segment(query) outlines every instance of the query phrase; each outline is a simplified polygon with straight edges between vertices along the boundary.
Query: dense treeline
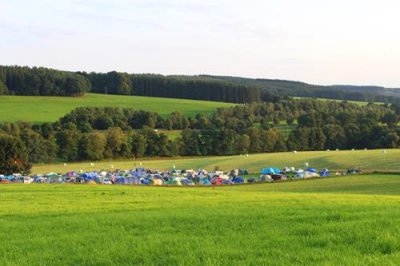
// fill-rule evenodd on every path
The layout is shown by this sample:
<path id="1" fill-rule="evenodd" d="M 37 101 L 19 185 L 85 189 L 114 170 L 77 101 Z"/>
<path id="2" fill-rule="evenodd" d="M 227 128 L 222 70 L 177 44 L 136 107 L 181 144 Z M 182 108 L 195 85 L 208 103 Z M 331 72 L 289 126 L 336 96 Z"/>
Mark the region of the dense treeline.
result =
<path id="1" fill-rule="evenodd" d="M 70 124 L 75 125 L 81 132 L 89 132 L 93 130 L 105 130 L 112 127 L 118 127 L 124 130 L 139 129 L 143 128 L 145 126 L 152 128 L 164 128 L 164 121 L 159 114 L 152 112 L 145 111 L 128 108 L 120 109 L 122 108 L 104 107 L 79 107 L 60 119 L 59 124 L 64 127 Z M 174 113 L 170 116 L 173 117 Z"/>
<path id="2" fill-rule="evenodd" d="M 75 73 L 55 70 L 45 68 L 10 66 L 0 66 L 0 94 L 22 95 L 63 96 L 82 96 L 85 92 L 90 90 L 91 84 L 89 80 L 83 76 Z"/>
<path id="3" fill-rule="evenodd" d="M 66 72 L 43 68 L 35 68 L 12 66 L 0 66 L 0 94 L 31 95 L 80 96 L 89 91 L 108 94 L 131 95 L 218 101 L 237 103 L 274 102 L 290 97 L 326 98 L 331 99 L 378 102 L 388 102 L 395 103 L 400 101 L 400 90 L 373 86 L 317 86 L 299 82 L 281 80 L 255 79 L 234 77 L 208 76 L 204 75 L 198 76 L 167 76 L 151 74 L 130 74 L 113 71 L 106 73 Z"/>
<path id="4" fill-rule="evenodd" d="M 259 103 L 218 109 L 212 116 L 198 115 L 194 117 L 186 117 L 178 112 L 175 112 L 165 119 L 155 113 L 131 109 L 111 108 L 77 108 L 54 124 L 5 123 L 0 126 L 0 145 L 7 148 L 0 151 L 0 174 L 21 171 L 27 171 L 32 163 L 62 161 L 96 160 L 141 157 L 166 156 L 229 155 L 251 153 L 302 150 L 385 148 L 400 148 L 400 130 L 398 125 L 400 120 L 400 105 L 372 105 L 362 106 L 345 102 L 334 102 L 311 100 L 283 100 L 276 103 Z M 182 129 L 180 137 L 174 140 L 168 139 L 167 135 L 157 130 Z M 285 121 L 294 129 L 286 136 L 282 135 L 276 125 Z"/>
<path id="5" fill-rule="evenodd" d="M 238 103 L 248 103 L 261 101 L 260 90 L 257 88 L 230 83 L 225 81 L 218 81 L 206 80 L 194 77 L 190 78 L 186 78 L 170 76 L 168 77 L 160 75 L 143 74 L 129 75 L 125 73 L 110 72 L 105 74 L 93 73 L 86 75 L 90 80 L 92 85 L 92 91 L 99 93 L 122 94 L 127 94 L 143 96 L 147 96 L 204 100 Z"/>
<path id="6" fill-rule="evenodd" d="M 331 99 L 354 101 L 377 102 L 399 102 L 400 98 L 400 89 L 396 89 L 373 86 L 323 86 L 313 85 L 301 82 L 283 80 L 261 79 L 255 79 L 236 77 L 214 76 L 201 76 L 205 79 L 211 79 L 217 81 L 226 81 L 242 85 L 260 88 L 262 93 L 261 97 L 263 101 L 273 101 L 277 98 L 288 97 L 324 98 Z"/>
<path id="7" fill-rule="evenodd" d="M 224 81 L 216 81 L 199 79 L 194 77 L 188 78 L 177 77 L 173 76 L 167 77 L 159 75 L 131 75 L 134 92 L 136 95 L 165 97 L 172 98 L 181 98 L 203 100 L 217 101 L 237 103 L 250 103 L 260 101 L 260 89 L 253 87 L 240 85 Z"/>

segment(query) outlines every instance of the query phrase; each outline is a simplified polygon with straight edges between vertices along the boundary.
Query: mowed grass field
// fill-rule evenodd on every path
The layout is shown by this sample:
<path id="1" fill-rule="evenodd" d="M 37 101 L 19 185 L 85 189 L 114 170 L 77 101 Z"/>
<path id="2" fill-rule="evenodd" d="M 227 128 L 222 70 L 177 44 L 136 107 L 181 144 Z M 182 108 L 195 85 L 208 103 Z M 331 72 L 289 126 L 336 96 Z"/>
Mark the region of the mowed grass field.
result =
<path id="1" fill-rule="evenodd" d="M 84 106 L 87 107 L 118 107 L 125 108 L 129 107 L 143 110 L 156 112 L 163 116 L 167 116 L 174 111 L 178 111 L 189 116 L 194 116 L 198 113 L 211 114 L 216 108 L 233 106 L 233 104 L 217 102 L 177 99 L 149 97 L 133 96 L 107 95 L 87 93 L 84 97 L 63 97 L 29 96 L 0 96 L 0 122 L 6 122 L 25 121 L 37 123 L 50 122 L 54 122 L 75 108 Z"/>
<path id="2" fill-rule="evenodd" d="M 331 170 L 346 170 L 350 168 L 359 168 L 366 171 L 400 171 L 400 149 L 388 149 L 385 154 L 382 150 L 334 151 L 300 152 L 295 153 L 291 152 L 279 153 L 255 154 L 236 156 L 203 157 L 183 158 L 138 159 L 134 160 L 112 161 L 93 162 L 94 166 L 90 166 L 92 162 L 68 163 L 65 167 L 62 163 L 56 164 L 34 165 L 32 171 L 34 174 L 43 174 L 51 172 L 64 173 L 68 171 L 91 171 L 105 169 L 110 169 L 111 164 L 116 169 L 131 169 L 137 167 L 144 167 L 154 169 L 164 170 L 173 169 L 173 165 L 178 169 L 206 169 L 210 171 L 218 166 L 222 170 L 228 171 L 232 169 L 242 168 L 248 169 L 250 173 L 259 173 L 262 168 L 267 167 L 275 167 L 282 168 L 286 166 L 300 168 L 304 168 L 304 163 L 308 162 L 310 167 L 323 168 L 327 168 Z"/>
<path id="3" fill-rule="evenodd" d="M 281 183 L 199 188 L 114 186 L 98 185 L 66 185 L 30 184 L 0 185 L 0 265 L 228 265 L 397 265 L 400 257 L 400 175 L 371 175 L 349 176 Z"/>

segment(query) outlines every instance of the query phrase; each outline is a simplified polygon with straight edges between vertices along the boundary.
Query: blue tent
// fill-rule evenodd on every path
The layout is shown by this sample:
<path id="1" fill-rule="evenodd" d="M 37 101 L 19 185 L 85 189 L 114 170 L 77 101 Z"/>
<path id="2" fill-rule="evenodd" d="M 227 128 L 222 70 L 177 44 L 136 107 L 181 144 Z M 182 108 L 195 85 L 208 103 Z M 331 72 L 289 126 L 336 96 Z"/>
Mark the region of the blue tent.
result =
<path id="1" fill-rule="evenodd" d="M 279 174 L 280 173 L 280 169 L 276 168 L 263 168 L 261 172 L 262 176 L 263 175 Z"/>
<path id="2" fill-rule="evenodd" d="M 232 178 L 232 182 L 236 184 L 239 184 L 244 183 L 244 179 L 240 177 L 234 177 L 236 178 Z"/>
<path id="3" fill-rule="evenodd" d="M 116 184 L 129 184 L 128 179 L 124 177 L 117 177 L 115 181 Z"/>
<path id="4" fill-rule="evenodd" d="M 209 179 L 205 178 L 204 178 L 200 180 L 200 184 L 203 185 L 211 185 L 211 183 Z"/>
<path id="5" fill-rule="evenodd" d="M 150 184 L 150 180 L 148 179 L 141 179 L 140 182 L 142 185 L 149 185 Z"/>
<path id="6" fill-rule="evenodd" d="M 322 177 L 326 177 L 330 176 L 330 171 L 329 173 L 328 169 L 322 169 L 322 171 L 318 174 Z"/>
<path id="7" fill-rule="evenodd" d="M 97 174 L 95 173 L 85 173 L 80 176 L 80 177 L 86 180 L 95 180 L 97 176 Z"/>
<path id="8" fill-rule="evenodd" d="M 194 185 L 193 181 L 187 178 L 185 178 L 181 180 L 181 184 L 187 186 L 189 186 Z"/>
<path id="9" fill-rule="evenodd" d="M 15 176 L 11 175 L 7 176 L 6 175 L 4 179 L 6 179 L 10 181 L 15 181 L 16 177 L 15 179 Z"/>
<path id="10" fill-rule="evenodd" d="M 313 173 L 317 173 L 318 172 L 316 168 L 308 168 L 306 171 Z"/>
<path id="11" fill-rule="evenodd" d="M 128 183 L 131 184 L 139 184 L 140 182 L 139 183 L 139 178 L 135 176 L 128 178 Z"/>
<path id="12" fill-rule="evenodd" d="M 226 185 L 230 185 L 235 184 L 230 180 L 224 180 L 223 179 L 222 184 Z"/>

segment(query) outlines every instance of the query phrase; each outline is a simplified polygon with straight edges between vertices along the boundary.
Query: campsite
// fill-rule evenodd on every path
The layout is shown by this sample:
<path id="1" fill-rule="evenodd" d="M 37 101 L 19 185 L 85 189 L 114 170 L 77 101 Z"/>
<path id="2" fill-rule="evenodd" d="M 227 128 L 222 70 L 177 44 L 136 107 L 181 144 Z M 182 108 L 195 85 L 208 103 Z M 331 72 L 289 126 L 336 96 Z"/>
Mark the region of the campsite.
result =
<path id="1" fill-rule="evenodd" d="M 305 264 L 309 263 L 360 264 L 396 264 L 400 255 L 400 238 L 397 221 L 400 217 L 400 184 L 398 150 L 363 151 L 305 152 L 241 156 L 216 159 L 211 157 L 207 159 L 225 167 L 225 171 L 215 170 L 215 164 L 208 165 L 209 171 L 194 168 L 205 165 L 205 159 L 144 160 L 140 162 L 135 161 L 91 163 L 39 166 L 33 168 L 36 173 L 29 177 L 18 176 L 0 177 L 11 181 L 0 184 L 0 210 L 3 232 L 0 236 L 0 242 L 9 243 L 0 247 L 0 263 L 26 265 L 34 261 L 40 264 L 100 264 L 106 262 L 110 264 L 194 264 L 198 265 L 233 264 Z M 341 158 L 349 163 L 342 166 L 366 166 L 366 170 L 354 169 L 341 170 L 327 160 L 330 155 L 333 162 Z M 39 170 L 52 169 L 59 173 L 37 174 Z M 232 165 L 240 166 L 247 165 L 248 169 L 230 169 Z M 131 165 L 131 170 L 116 169 L 123 165 Z M 375 165 L 364 161 L 367 157 L 375 159 Z M 390 173 L 371 173 L 375 171 L 394 172 Z M 321 168 L 323 163 L 332 170 Z M 187 166 L 183 171 L 175 167 Z M 66 168 L 75 170 L 62 173 Z M 382 170 L 384 165 L 392 170 Z M 73 252 L 74 256 L 63 256 Z M 87 164 L 88 169 L 80 171 Z M 289 167 L 281 167 L 284 162 Z"/>
<path id="2" fill-rule="evenodd" d="M 125 0 L 0 1 L 0 155 L 0 266 L 99 266 L 118 265 L 237 266 L 400 265 L 400 15 L 400 1 L 331 1 Z"/>
<path id="3" fill-rule="evenodd" d="M 212 186 L 229 185 L 250 183 L 308 179 L 322 177 L 330 177 L 331 173 L 325 168 L 319 171 L 315 168 L 297 169 L 294 167 L 281 169 L 269 167 L 261 169 L 259 177 L 248 176 L 249 172 L 245 169 L 234 169 L 227 172 L 217 170 L 210 172 L 204 169 L 192 170 L 194 169 L 171 170 L 163 171 L 151 169 L 139 168 L 127 170 L 123 170 L 83 172 L 70 171 L 64 174 L 50 173 L 44 175 L 24 176 L 20 174 L 6 175 L 0 175 L 0 183 L 5 184 L 16 183 L 31 184 L 29 183 L 70 184 L 103 184 L 128 185 L 181 186 Z M 345 175 L 360 174 L 362 170 L 356 169 L 348 169 L 347 171 L 335 172 L 335 176 Z M 308 164 L 304 166 L 308 167 Z"/>

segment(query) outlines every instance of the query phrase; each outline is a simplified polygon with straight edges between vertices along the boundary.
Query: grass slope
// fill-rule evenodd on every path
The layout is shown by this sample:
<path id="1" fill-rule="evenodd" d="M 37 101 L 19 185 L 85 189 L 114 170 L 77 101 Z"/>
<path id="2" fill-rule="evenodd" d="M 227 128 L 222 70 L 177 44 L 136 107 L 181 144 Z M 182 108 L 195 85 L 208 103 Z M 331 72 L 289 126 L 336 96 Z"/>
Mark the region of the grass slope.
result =
<path id="1" fill-rule="evenodd" d="M 344 100 L 334 99 L 320 98 L 302 97 L 292 97 L 295 99 L 315 99 L 323 101 L 328 101 L 343 102 Z M 352 101 L 346 100 L 344 101 L 351 103 L 356 104 L 360 106 L 365 106 L 369 104 L 369 102 L 365 101 Z M 374 102 L 374 104 L 378 105 L 382 105 L 385 103 L 383 102 Z"/>
<path id="2" fill-rule="evenodd" d="M 400 177 L 392 175 L 366 175 L 288 183 L 216 188 L 182 188 L 82 185 L 0 185 L 0 217 L 2 228 L 0 235 L 0 265 L 135 265 L 139 264 L 154 265 L 350 265 L 396 265 L 400 258 Z M 374 187 L 378 181 L 390 191 L 392 195 L 381 195 L 382 187 Z M 369 189 L 359 190 L 361 184 L 370 184 Z M 331 182 L 336 185 L 330 189 L 326 182 Z"/>
<path id="3" fill-rule="evenodd" d="M 226 187 L 221 187 L 220 189 L 243 191 L 266 192 L 290 192 L 313 193 L 324 193 L 347 194 L 394 195 L 400 195 L 400 175 L 396 174 L 362 174 L 364 175 L 340 176 L 333 176 L 328 178 L 324 178 L 305 180 L 297 180 L 267 184 Z"/>
<path id="4" fill-rule="evenodd" d="M 37 123 L 48 122 L 53 122 L 77 107 L 86 106 L 95 106 L 124 107 L 128 107 L 150 111 L 157 112 L 164 116 L 169 114 L 174 111 L 179 111 L 187 115 L 192 116 L 198 113 L 211 114 L 217 107 L 228 107 L 234 104 L 214 102 L 176 99 L 148 97 L 111 95 L 95 94 L 89 93 L 82 97 L 56 97 L 34 96 L 0 96 L 0 122 L 28 121 Z"/>
<path id="5" fill-rule="evenodd" d="M 214 170 L 215 165 L 226 171 L 237 168 L 246 168 L 252 173 L 259 173 L 262 168 L 270 166 L 278 167 L 282 168 L 288 166 L 303 167 L 305 162 L 308 162 L 310 166 L 320 168 L 327 168 L 333 170 L 345 170 L 353 167 L 360 168 L 367 171 L 379 170 L 384 171 L 400 171 L 400 149 L 387 150 L 386 154 L 382 154 L 382 150 L 354 151 L 335 151 L 299 152 L 295 154 L 291 152 L 283 153 L 253 154 L 248 157 L 244 156 L 199 157 L 189 158 L 139 159 L 135 160 L 94 162 L 94 166 L 90 166 L 90 162 L 76 163 L 68 163 L 66 167 L 61 164 L 36 165 L 32 168 L 33 173 L 40 173 L 57 172 L 64 173 L 70 170 L 83 170 L 88 171 L 92 170 L 109 169 L 111 164 L 116 168 L 123 169 L 129 169 L 141 166 L 154 169 L 172 169 L 173 164 L 178 169 L 188 169 L 186 168 Z"/>

